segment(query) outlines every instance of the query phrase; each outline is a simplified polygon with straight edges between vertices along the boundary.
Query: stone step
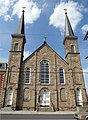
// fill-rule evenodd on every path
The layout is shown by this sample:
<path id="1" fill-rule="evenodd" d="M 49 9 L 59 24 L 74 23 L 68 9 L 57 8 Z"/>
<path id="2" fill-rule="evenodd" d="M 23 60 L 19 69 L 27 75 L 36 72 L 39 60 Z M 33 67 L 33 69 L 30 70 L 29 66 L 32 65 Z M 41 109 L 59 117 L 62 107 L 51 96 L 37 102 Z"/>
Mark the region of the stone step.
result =
<path id="1" fill-rule="evenodd" d="M 39 107 L 38 106 L 37 111 L 42 112 L 54 112 L 53 107 Z"/>
<path id="2" fill-rule="evenodd" d="M 83 107 L 79 107 L 76 109 L 80 112 L 83 112 L 88 111 L 88 106 L 84 106 Z"/>
<path id="3" fill-rule="evenodd" d="M 5 107 L 0 109 L 2 110 L 0 111 L 12 111 L 14 110 L 10 107 Z"/>

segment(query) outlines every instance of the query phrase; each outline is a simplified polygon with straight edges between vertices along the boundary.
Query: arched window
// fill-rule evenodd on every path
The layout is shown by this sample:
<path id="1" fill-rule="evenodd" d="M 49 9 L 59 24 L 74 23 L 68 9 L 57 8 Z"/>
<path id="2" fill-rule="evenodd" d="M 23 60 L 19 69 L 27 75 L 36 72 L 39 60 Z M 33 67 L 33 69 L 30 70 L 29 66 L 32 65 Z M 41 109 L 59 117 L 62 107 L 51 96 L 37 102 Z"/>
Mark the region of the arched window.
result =
<path id="1" fill-rule="evenodd" d="M 12 105 L 13 95 L 13 88 L 11 87 L 9 87 L 7 93 L 7 101 L 6 102 L 7 106 L 11 106 Z"/>
<path id="2" fill-rule="evenodd" d="M 66 101 L 67 99 L 66 91 L 65 88 L 61 88 L 60 91 L 60 95 L 61 101 Z"/>
<path id="3" fill-rule="evenodd" d="M 59 70 L 59 77 L 60 83 L 64 83 L 64 69 L 61 67 Z"/>
<path id="4" fill-rule="evenodd" d="M 75 53 L 75 46 L 73 45 L 71 45 L 71 52 L 74 53 Z"/>
<path id="5" fill-rule="evenodd" d="M 17 51 L 18 49 L 18 43 L 16 43 L 15 42 L 14 51 Z"/>
<path id="6" fill-rule="evenodd" d="M 18 73 L 17 74 L 17 69 L 15 65 L 11 66 L 11 68 L 9 70 L 9 82 L 12 82 L 16 80 L 16 77 Z"/>
<path id="7" fill-rule="evenodd" d="M 39 102 L 40 106 L 50 106 L 50 93 L 48 89 L 44 88 L 40 90 L 39 97 Z"/>
<path id="8" fill-rule="evenodd" d="M 40 65 L 40 82 L 43 83 L 49 83 L 49 65 L 47 61 L 45 60 L 41 62 Z"/>
<path id="9" fill-rule="evenodd" d="M 76 98 L 77 104 L 78 106 L 82 106 L 83 105 L 82 100 L 82 95 L 81 90 L 82 89 L 78 88 L 76 90 Z"/>
<path id="10" fill-rule="evenodd" d="M 29 88 L 25 88 L 24 91 L 24 101 L 26 101 L 30 99 L 30 93 Z"/>
<path id="11" fill-rule="evenodd" d="M 25 73 L 25 83 L 30 83 L 30 69 L 31 68 L 27 67 Z"/>

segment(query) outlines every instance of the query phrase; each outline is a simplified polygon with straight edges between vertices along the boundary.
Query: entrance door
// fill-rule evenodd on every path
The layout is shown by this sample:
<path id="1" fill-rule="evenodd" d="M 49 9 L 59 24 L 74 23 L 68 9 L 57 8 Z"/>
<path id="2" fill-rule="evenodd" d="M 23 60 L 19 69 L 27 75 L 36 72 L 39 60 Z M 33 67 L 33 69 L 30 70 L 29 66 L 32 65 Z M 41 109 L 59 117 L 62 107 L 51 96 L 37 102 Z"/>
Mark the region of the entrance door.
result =
<path id="1" fill-rule="evenodd" d="M 50 106 L 50 91 L 49 93 L 48 89 L 42 89 L 40 92 L 40 98 L 39 103 L 40 101 L 40 106 Z"/>
<path id="2" fill-rule="evenodd" d="M 11 86 L 8 90 L 7 95 L 7 106 L 11 106 L 12 105 L 13 93 L 12 87 Z"/>

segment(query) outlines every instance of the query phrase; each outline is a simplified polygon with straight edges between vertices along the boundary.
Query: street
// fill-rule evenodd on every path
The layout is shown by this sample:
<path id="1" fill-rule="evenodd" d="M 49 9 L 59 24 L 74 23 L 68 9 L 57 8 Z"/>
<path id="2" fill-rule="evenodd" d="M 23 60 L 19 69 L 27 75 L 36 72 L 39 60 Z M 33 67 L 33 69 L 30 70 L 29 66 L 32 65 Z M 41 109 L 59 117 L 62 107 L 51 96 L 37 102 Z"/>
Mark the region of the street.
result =
<path id="1" fill-rule="evenodd" d="M 2 114 L 1 116 L 1 120 L 20 120 L 18 119 L 23 120 L 40 120 L 38 119 L 43 120 L 50 120 L 48 119 L 53 120 L 77 120 L 75 119 L 74 118 L 73 114 L 68 114 L 64 115 L 58 114 Z"/>

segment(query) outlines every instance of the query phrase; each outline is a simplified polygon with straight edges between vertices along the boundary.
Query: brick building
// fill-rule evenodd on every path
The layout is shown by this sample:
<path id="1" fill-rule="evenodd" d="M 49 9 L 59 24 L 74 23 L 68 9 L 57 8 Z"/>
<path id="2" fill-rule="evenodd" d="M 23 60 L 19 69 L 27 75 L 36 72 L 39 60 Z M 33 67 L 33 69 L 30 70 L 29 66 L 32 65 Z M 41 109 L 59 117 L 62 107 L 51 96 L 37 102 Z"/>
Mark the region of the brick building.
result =
<path id="1" fill-rule="evenodd" d="M 0 109 L 3 101 L 3 99 L 1 97 L 3 86 L 4 81 L 5 79 L 5 75 L 7 67 L 7 64 L 4 62 L 0 62 Z"/>
<path id="2" fill-rule="evenodd" d="M 66 52 L 66 55 L 65 60 L 48 45 L 46 41 L 46 37 L 44 37 L 44 43 L 28 57 L 24 60 L 23 59 L 24 46 L 26 42 L 26 38 L 24 28 L 24 11 L 23 11 L 19 26 L 17 31 L 16 34 L 12 34 L 12 41 L 9 59 L 8 62 L 8 68 L 6 74 L 5 82 L 3 92 L 3 97 L 2 95 L 3 101 L 3 105 L 6 106 L 11 107 L 15 109 L 44 111 L 48 111 L 71 110 L 76 110 L 78 105 L 79 106 L 84 106 L 84 102 L 87 102 L 86 90 L 85 88 L 83 76 L 82 68 L 80 60 L 80 54 L 78 49 L 77 38 L 74 34 L 74 33 L 71 26 L 67 13 L 65 13 L 65 36 L 63 44 Z M 76 74 L 79 73 L 81 74 Z"/>

